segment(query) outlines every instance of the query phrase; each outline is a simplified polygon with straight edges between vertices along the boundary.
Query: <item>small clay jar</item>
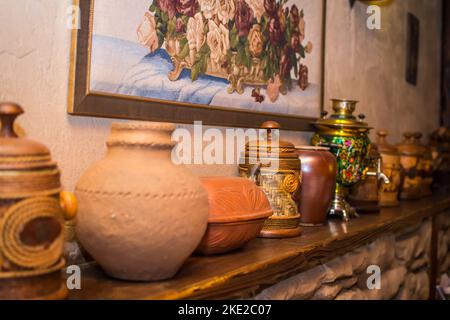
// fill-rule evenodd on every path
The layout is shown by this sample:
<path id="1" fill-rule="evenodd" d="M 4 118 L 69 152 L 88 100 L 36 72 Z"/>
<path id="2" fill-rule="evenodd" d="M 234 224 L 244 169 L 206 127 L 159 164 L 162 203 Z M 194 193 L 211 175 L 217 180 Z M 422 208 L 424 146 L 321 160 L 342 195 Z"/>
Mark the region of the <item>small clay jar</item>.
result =
<path id="1" fill-rule="evenodd" d="M 414 135 L 414 141 L 418 146 L 422 147 L 423 156 L 422 156 L 418 166 L 418 171 L 422 179 L 422 183 L 421 194 L 422 197 L 426 197 L 432 195 L 431 187 L 433 183 L 433 160 L 432 149 L 428 146 L 422 144 L 421 141 L 423 134 L 417 131 Z"/>
<path id="2" fill-rule="evenodd" d="M 382 181 L 379 190 L 379 203 L 380 207 L 394 207 L 399 205 L 398 196 L 403 177 L 403 170 L 401 164 L 400 154 L 396 148 L 388 143 L 387 139 L 388 133 L 386 130 L 379 130 L 377 133 L 378 139 L 377 146 L 382 158 L 382 171 L 389 179 L 389 184 Z"/>
<path id="3" fill-rule="evenodd" d="M 296 197 L 301 215 L 300 223 L 304 226 L 319 226 L 325 223 L 329 207 L 335 191 L 337 172 L 337 162 L 335 156 L 328 150 L 330 148 L 309 146 L 297 146 L 296 151 L 301 161 L 302 185 L 299 191 L 297 192 Z"/>
<path id="4" fill-rule="evenodd" d="M 191 174 L 185 167 L 174 165 L 171 160 L 171 150 L 174 144 L 171 140 L 171 134 L 176 127 L 172 124 L 133 122 L 113 124 L 111 134 L 107 143 L 108 149 L 106 157 L 88 169 L 76 186 L 76 193 L 80 201 L 79 213 L 76 228 L 77 237 L 86 250 L 110 276 L 120 279 L 142 281 L 162 280 L 173 277 L 188 257 L 193 253 L 206 231 L 208 215 L 208 197 L 198 178 Z"/>
<path id="5" fill-rule="evenodd" d="M 405 200 L 411 200 L 420 199 L 422 195 L 422 177 L 419 172 L 419 166 L 424 153 L 423 147 L 417 144 L 414 138 L 414 133 L 406 132 L 404 135 L 404 139 L 402 143 L 397 145 L 397 148 L 400 154 L 400 161 L 404 171 L 404 178 L 401 186 L 400 195 L 400 199 Z"/>
<path id="6" fill-rule="evenodd" d="M 255 183 L 246 178 L 232 177 L 202 177 L 201 181 L 208 193 L 209 201 L 209 212 L 208 227 L 206 233 L 196 251 L 198 253 L 206 255 L 219 254 L 229 252 L 240 248 L 250 241 L 258 237 L 262 229 L 267 218 L 271 216 L 273 211 L 267 198 L 263 190 L 257 187 Z"/>

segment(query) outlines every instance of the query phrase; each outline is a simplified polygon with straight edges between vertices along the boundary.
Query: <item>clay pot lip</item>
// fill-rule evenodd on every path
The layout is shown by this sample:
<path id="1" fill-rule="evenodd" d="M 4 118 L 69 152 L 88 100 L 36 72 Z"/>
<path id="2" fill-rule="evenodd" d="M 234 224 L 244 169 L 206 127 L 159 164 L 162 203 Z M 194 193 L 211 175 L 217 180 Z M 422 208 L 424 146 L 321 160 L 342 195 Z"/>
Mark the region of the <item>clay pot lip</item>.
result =
<path id="1" fill-rule="evenodd" d="M 273 214 L 273 210 L 271 208 L 266 210 L 257 212 L 253 214 L 241 213 L 236 213 L 236 216 L 230 217 L 212 217 L 208 218 L 208 224 L 221 225 L 226 224 L 239 223 L 256 221 L 269 218 Z"/>
<path id="2" fill-rule="evenodd" d="M 330 149 L 330 148 L 327 147 L 315 146 L 295 146 L 295 150 L 298 151 L 323 151 L 321 152 L 328 151 L 329 153 Z"/>

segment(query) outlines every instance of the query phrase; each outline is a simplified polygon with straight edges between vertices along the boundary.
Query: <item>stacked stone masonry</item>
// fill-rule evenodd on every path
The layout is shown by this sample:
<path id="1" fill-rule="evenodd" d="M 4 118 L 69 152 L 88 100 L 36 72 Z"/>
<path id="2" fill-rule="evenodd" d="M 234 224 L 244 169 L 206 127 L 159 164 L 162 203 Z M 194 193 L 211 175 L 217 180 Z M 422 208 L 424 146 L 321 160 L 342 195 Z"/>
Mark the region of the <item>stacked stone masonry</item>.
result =
<path id="1" fill-rule="evenodd" d="M 437 217 L 436 224 L 438 228 L 438 243 L 437 247 L 438 253 L 438 284 L 440 279 L 445 274 L 450 275 L 450 211 L 442 214 Z"/>
<path id="2" fill-rule="evenodd" d="M 326 263 L 283 281 L 262 291 L 255 299 L 293 300 L 298 299 L 327 300 L 347 300 L 351 299 L 376 300 L 398 299 L 402 300 L 411 299 L 429 299 L 429 287 L 430 251 L 432 223 L 430 218 L 421 223 L 395 234 L 389 234 L 380 238 L 345 255 L 334 259 Z M 367 285 L 368 279 L 373 273 L 367 268 L 372 265 L 379 266 L 381 273 L 381 288 L 370 290 Z M 445 233 L 446 253 L 441 254 L 442 260 L 445 255 L 448 270 L 449 256 L 447 252 L 450 247 L 450 215 L 447 215 L 446 224 L 447 228 Z"/>

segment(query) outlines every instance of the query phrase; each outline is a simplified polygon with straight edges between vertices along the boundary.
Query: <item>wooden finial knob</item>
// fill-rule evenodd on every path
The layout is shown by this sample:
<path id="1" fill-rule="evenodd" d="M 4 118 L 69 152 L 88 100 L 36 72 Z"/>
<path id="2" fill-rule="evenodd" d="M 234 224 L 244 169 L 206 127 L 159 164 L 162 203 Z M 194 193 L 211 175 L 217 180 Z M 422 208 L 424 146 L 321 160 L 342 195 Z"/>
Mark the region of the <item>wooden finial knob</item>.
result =
<path id="1" fill-rule="evenodd" d="M 18 116 L 24 113 L 24 110 L 18 105 L 14 103 L 0 103 L 0 117 L 1 125 L 0 137 L 9 138 L 17 138 L 18 136 L 14 130 L 14 122 Z"/>
<path id="2" fill-rule="evenodd" d="M 377 131 L 377 135 L 382 138 L 386 138 L 387 137 L 389 133 L 388 131 L 384 129 L 379 129 L 381 130 Z"/>
<path id="3" fill-rule="evenodd" d="M 281 127 L 279 123 L 275 121 L 267 121 L 263 123 L 261 127 L 263 129 L 280 129 Z"/>

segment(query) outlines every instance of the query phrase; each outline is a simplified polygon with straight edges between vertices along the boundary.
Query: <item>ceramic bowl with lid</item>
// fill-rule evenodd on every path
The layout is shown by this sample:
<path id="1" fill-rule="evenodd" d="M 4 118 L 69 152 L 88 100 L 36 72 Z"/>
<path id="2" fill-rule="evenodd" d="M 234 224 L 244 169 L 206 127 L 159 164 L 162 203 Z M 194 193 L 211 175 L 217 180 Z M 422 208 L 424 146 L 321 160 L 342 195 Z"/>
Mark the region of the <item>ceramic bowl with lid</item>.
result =
<path id="1" fill-rule="evenodd" d="M 235 250 L 243 246 L 250 241 L 258 237 L 266 219 L 272 215 L 273 211 L 267 198 L 263 191 L 248 179 L 236 177 L 202 177 L 201 181 L 208 194 L 209 202 L 209 209 L 208 228 L 196 252 L 207 255 L 224 253 Z"/>

